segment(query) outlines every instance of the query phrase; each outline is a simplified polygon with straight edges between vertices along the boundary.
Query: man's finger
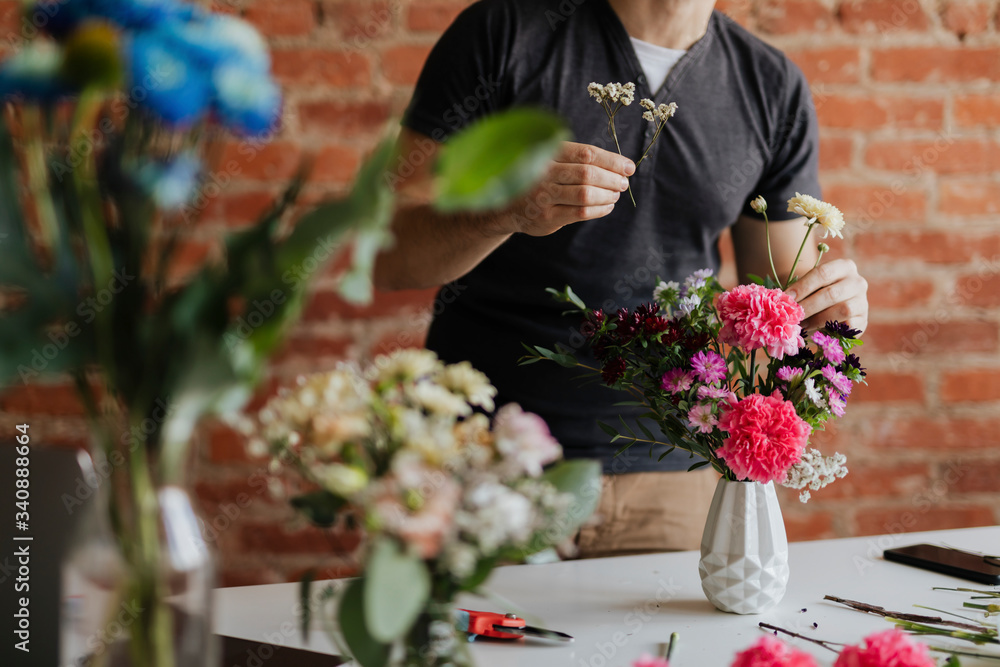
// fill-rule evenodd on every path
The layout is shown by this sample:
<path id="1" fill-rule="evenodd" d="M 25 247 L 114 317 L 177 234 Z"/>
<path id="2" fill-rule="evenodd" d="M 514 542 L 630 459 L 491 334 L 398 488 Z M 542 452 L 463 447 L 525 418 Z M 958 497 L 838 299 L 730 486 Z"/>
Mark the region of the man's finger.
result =
<path id="1" fill-rule="evenodd" d="M 823 264 L 807 273 L 800 279 L 787 289 L 786 293 L 800 302 L 806 297 L 823 287 L 848 276 L 857 274 L 857 268 L 853 261 L 844 259 L 838 259 Z"/>
<path id="2" fill-rule="evenodd" d="M 628 186 L 627 178 L 618 173 L 593 165 L 577 163 L 555 163 L 551 171 L 551 177 L 557 184 L 566 185 L 589 185 L 616 192 L 624 191 Z"/>
<path id="3" fill-rule="evenodd" d="M 603 206 L 616 203 L 620 196 L 619 192 L 597 187 L 584 185 L 553 185 L 550 190 L 553 202 L 558 205 L 581 206 Z"/>
<path id="4" fill-rule="evenodd" d="M 628 176 L 635 172 L 635 165 L 631 160 L 615 153 L 587 144 L 582 144 L 571 142 L 564 142 L 558 157 L 556 158 L 557 162 L 566 162 L 592 165 Z"/>

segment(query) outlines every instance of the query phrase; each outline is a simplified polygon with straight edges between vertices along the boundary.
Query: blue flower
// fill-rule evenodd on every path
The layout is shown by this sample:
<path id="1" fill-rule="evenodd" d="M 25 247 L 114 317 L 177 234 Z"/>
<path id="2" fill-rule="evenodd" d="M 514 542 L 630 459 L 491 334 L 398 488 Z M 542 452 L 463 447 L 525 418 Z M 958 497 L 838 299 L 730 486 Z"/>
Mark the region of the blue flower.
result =
<path id="1" fill-rule="evenodd" d="M 51 42 L 41 41 L 33 41 L 28 43 L 19 51 L 10 57 L 0 65 L 0 98 L 21 97 L 30 101 L 47 102 L 52 101 L 61 95 L 71 93 L 69 87 L 60 75 L 62 63 L 62 49 Z"/>
<path id="2" fill-rule="evenodd" d="M 180 55 L 155 33 L 142 33 L 134 35 L 126 48 L 131 89 L 130 98 L 160 118 L 168 125 L 186 127 L 200 119 L 205 113 L 209 104 L 209 85 L 207 76 L 201 69 Z"/>
<path id="3" fill-rule="evenodd" d="M 192 200 L 197 191 L 203 166 L 201 160 L 194 154 L 186 152 L 178 155 L 168 162 L 158 161 L 147 161 L 133 168 L 133 175 L 136 181 L 150 196 L 156 205 L 162 210 L 169 211 L 180 209 Z"/>
<path id="4" fill-rule="evenodd" d="M 191 20 L 205 16 L 205 12 L 195 5 L 177 0 L 81 0 L 87 10 L 94 15 L 102 17 L 124 28 L 143 29 L 150 29 L 171 20 Z"/>
<path id="5" fill-rule="evenodd" d="M 201 20 L 168 22 L 160 30 L 169 41 L 193 60 L 209 69 L 213 69 L 222 64 L 233 64 L 261 72 L 267 72 L 270 67 L 270 58 L 265 40 L 253 26 L 244 20 L 226 15 L 211 15 Z"/>
<path id="6" fill-rule="evenodd" d="M 213 84 L 215 88 L 215 110 L 221 123 L 235 133 L 247 136 L 260 136 L 268 134 L 278 129 L 282 106 L 282 97 L 279 87 L 265 74 L 232 65 L 222 65 L 213 72 Z"/>

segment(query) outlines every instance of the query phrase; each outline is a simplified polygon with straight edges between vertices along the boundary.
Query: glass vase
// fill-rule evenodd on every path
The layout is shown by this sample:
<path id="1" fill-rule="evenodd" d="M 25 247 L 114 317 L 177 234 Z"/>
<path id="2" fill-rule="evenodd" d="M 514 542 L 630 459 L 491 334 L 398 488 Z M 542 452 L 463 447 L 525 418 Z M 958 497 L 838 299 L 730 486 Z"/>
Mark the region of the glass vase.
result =
<path id="1" fill-rule="evenodd" d="M 217 667 L 219 659 L 217 643 L 211 629 L 211 597 L 214 584 L 214 566 L 187 492 L 178 486 L 163 486 L 155 491 L 156 504 L 143 520 L 149 523 L 144 545 L 138 545 L 143 535 L 123 542 L 112 529 L 108 483 L 96 484 L 97 477 L 92 468 L 83 475 L 97 491 L 76 526 L 74 537 L 62 564 L 62 614 L 60 632 L 60 667 Z"/>
<path id="2" fill-rule="evenodd" d="M 787 537 L 773 483 L 739 482 L 720 479 L 713 497 L 702 538 L 699 568 L 703 591 L 711 603 L 722 611 L 743 614 L 761 613 L 777 605 L 784 595 L 789 577 Z"/>

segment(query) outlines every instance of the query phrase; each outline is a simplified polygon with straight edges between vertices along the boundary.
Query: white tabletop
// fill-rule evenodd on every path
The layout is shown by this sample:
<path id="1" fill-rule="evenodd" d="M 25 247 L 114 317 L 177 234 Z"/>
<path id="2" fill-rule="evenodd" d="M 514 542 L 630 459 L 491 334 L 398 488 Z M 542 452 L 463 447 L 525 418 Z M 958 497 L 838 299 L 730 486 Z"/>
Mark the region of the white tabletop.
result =
<path id="1" fill-rule="evenodd" d="M 626 667 L 643 652 L 658 652 L 674 631 L 681 635 L 672 663 L 675 667 L 728 667 L 735 653 L 756 641 L 762 632 L 756 624 L 765 622 L 820 639 L 853 643 L 871 633 L 892 627 L 887 621 L 822 600 L 826 594 L 882 606 L 890 610 L 934 614 L 911 606 L 920 604 L 960 613 L 968 594 L 930 590 L 933 586 L 989 588 L 979 584 L 882 560 L 883 549 L 925 542 L 993 553 L 1000 552 L 1000 527 L 957 530 L 795 543 L 790 545 L 790 583 L 782 603 L 761 615 L 740 616 L 717 611 L 703 596 L 697 571 L 698 552 L 687 552 L 503 567 L 495 570 L 486 587 L 531 614 L 530 623 L 575 635 L 575 643 L 519 642 L 474 642 L 473 653 L 478 667 Z M 219 634 L 327 653 L 336 653 L 327 636 L 315 625 L 307 643 L 303 643 L 298 627 L 298 584 L 281 584 L 216 590 L 214 627 Z M 806 641 L 788 640 L 795 645 L 816 655 L 821 665 L 832 665 L 834 654 Z M 460 607 L 507 612 L 495 601 L 470 598 L 460 600 Z M 998 648 L 955 643 L 964 649 L 1000 654 Z M 962 665 L 972 666 L 998 663 L 962 658 Z"/>

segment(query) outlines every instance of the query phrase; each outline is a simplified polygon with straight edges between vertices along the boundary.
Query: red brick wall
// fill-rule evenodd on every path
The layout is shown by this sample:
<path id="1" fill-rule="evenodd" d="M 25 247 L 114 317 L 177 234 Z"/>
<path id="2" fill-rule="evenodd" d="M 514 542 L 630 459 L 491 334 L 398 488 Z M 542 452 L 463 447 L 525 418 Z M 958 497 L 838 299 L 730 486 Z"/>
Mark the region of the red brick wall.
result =
<path id="1" fill-rule="evenodd" d="M 787 494 L 783 505 L 791 538 L 805 539 L 992 524 L 1000 520 L 1000 141 L 993 126 L 1000 123 L 1000 21 L 997 2 L 735 0 L 719 6 L 761 37 L 789 53 L 811 80 L 821 127 L 824 195 L 843 209 L 849 223 L 849 240 L 837 243 L 871 281 L 871 322 L 862 351 L 871 386 L 858 390 L 845 419 L 815 438 L 818 445 L 847 453 L 852 474 L 803 505 Z M 287 128 L 275 143 L 245 160 L 190 233 L 190 263 L 197 263 L 222 231 L 250 222 L 305 154 L 316 158 L 316 182 L 308 187 L 310 198 L 342 191 L 379 134 L 403 111 L 426 52 L 466 1 L 248 0 L 220 6 L 252 19 L 271 39 L 276 71 L 287 91 Z M 197 461 L 196 490 L 219 557 L 223 584 L 259 583 L 295 579 L 306 567 L 321 566 L 323 577 L 351 573 L 350 561 L 339 554 L 358 540 L 345 531 L 319 532 L 294 521 L 292 511 L 266 491 L 265 463 L 248 459 L 238 436 L 221 427 L 207 428 Z M 329 279 L 320 280 L 305 319 L 274 366 L 273 384 L 301 372 L 328 367 L 341 357 L 366 358 L 399 345 L 421 344 L 433 292 L 383 294 L 368 308 L 349 307 L 335 296 Z M 79 445 L 85 440 L 80 412 L 68 391 L 21 390 L 0 397 L 0 429 L 30 418 L 37 441 Z"/>

